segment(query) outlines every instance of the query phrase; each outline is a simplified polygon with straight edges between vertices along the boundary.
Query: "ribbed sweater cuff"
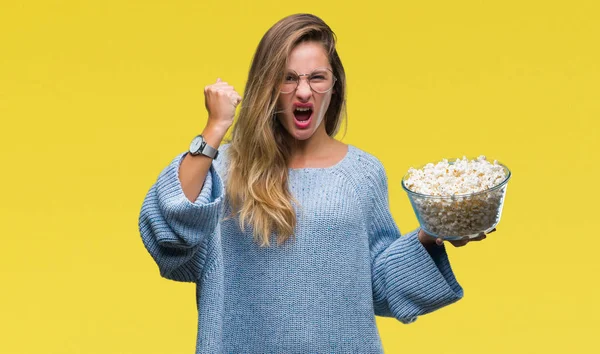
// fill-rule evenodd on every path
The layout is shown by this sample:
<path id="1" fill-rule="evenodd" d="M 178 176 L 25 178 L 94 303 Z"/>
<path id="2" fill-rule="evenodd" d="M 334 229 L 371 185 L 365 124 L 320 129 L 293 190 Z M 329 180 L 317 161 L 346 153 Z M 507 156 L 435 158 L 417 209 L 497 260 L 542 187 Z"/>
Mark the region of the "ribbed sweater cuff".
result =
<path id="1" fill-rule="evenodd" d="M 224 195 L 222 180 L 212 165 L 205 179 L 204 184 L 198 197 L 193 204 L 184 194 L 179 177 L 179 167 L 187 153 L 181 153 L 162 172 L 159 176 L 156 185 L 159 208 L 165 220 L 173 232 L 167 232 L 157 233 L 157 241 L 161 246 L 180 248 L 190 248 L 196 246 L 206 237 L 212 234 L 217 226 Z"/>
<path id="2" fill-rule="evenodd" d="M 387 298 L 390 310 L 398 320 L 407 324 L 415 321 L 417 316 L 432 312 L 440 308 L 455 302 L 463 297 L 463 290 L 454 277 L 444 246 L 436 246 L 428 251 L 418 239 L 418 229 L 400 238 L 392 243 L 385 252 L 384 257 L 386 265 L 384 269 L 385 273 Z"/>

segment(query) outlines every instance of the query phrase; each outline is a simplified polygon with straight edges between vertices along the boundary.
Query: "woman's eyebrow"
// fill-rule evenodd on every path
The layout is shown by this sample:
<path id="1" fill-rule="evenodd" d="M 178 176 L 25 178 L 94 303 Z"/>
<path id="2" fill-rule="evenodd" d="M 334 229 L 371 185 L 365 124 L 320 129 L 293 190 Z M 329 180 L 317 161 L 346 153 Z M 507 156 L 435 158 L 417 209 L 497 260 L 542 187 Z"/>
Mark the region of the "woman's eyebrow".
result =
<path id="1" fill-rule="evenodd" d="M 313 74 L 321 74 L 326 73 L 329 71 L 322 69 L 317 69 L 311 72 Z"/>
<path id="2" fill-rule="evenodd" d="M 320 68 L 313 69 L 313 70 L 306 73 L 304 74 L 314 74 L 323 73 L 327 73 L 329 72 L 328 69 L 319 67 Z M 286 69 L 286 75 L 287 73 L 292 74 L 297 74 L 299 73 L 298 72 L 292 69 Z M 300 75 L 302 75 L 303 74 L 298 74 Z"/>

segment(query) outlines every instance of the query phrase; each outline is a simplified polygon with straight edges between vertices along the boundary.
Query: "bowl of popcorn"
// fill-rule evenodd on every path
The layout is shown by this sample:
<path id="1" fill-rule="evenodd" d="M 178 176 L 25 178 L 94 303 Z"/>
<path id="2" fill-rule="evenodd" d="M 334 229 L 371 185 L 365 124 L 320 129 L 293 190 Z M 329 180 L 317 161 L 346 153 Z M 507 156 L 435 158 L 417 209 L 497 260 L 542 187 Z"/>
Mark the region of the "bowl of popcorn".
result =
<path id="1" fill-rule="evenodd" d="M 500 220 L 508 182 L 511 177 L 511 172 L 507 167 L 495 160 L 491 163 L 483 155 L 470 160 L 465 157 L 451 160 L 445 159 L 436 163 L 429 163 L 419 168 L 410 168 L 402 180 L 402 187 L 407 193 L 417 218 L 423 230 L 429 235 L 449 240 L 453 240 L 476 237 L 482 233 L 487 233 L 494 229 Z"/>

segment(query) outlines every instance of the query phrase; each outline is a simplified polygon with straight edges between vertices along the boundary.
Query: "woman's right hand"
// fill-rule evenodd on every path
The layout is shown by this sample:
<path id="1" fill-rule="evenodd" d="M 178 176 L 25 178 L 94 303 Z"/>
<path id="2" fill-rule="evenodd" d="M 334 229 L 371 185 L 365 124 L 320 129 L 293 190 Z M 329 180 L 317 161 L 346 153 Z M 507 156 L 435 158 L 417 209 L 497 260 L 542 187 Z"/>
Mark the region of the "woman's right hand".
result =
<path id="1" fill-rule="evenodd" d="M 205 105 L 208 112 L 208 121 L 207 125 L 218 129 L 222 129 L 224 133 L 229 129 L 233 122 L 237 105 L 241 102 L 242 98 L 235 90 L 233 87 L 219 78 L 216 83 L 209 85 L 204 88 L 205 100 Z"/>

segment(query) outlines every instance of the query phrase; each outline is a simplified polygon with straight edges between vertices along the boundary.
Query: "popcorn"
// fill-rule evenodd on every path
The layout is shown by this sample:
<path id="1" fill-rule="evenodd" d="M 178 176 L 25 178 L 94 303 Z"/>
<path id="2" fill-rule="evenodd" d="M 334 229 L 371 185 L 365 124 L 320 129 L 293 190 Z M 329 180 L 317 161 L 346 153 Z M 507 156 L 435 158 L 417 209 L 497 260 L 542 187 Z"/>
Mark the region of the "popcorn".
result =
<path id="1" fill-rule="evenodd" d="M 469 160 L 465 157 L 450 164 L 446 158 L 436 164 L 429 163 L 421 169 L 410 168 L 403 182 L 405 188 L 410 192 L 416 192 L 424 196 L 409 193 L 410 199 L 422 228 L 428 233 L 436 236 L 449 238 L 474 237 L 480 233 L 489 231 L 499 222 L 506 188 L 506 184 L 496 190 L 489 190 L 505 181 L 507 169 L 495 160 L 491 163 L 487 161 L 485 156 L 481 155 L 475 160 Z"/>

